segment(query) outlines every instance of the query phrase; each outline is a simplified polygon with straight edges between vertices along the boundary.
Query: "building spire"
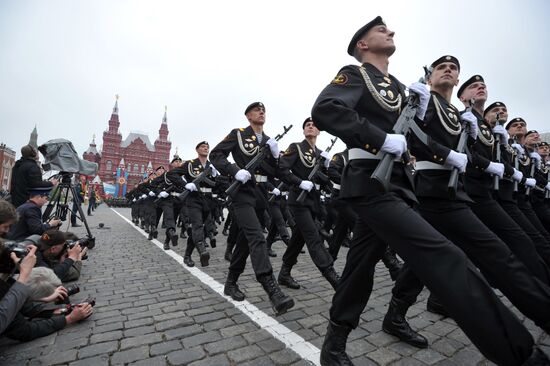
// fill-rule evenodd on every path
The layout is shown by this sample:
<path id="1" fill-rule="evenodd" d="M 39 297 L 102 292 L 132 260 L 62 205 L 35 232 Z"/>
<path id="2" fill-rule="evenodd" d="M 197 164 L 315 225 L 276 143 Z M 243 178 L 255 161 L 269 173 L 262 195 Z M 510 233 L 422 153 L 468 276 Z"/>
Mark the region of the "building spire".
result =
<path id="1" fill-rule="evenodd" d="M 37 139 L 38 135 L 36 125 L 35 123 L 35 126 L 32 132 L 31 132 L 29 141 L 28 145 L 29 145 L 35 148 L 35 149 L 38 148 Z"/>
<path id="2" fill-rule="evenodd" d="M 119 95 L 117 94 L 116 93 L 115 98 L 116 98 L 115 105 L 114 105 L 112 114 L 117 115 L 118 115 L 118 103 Z"/>
<path id="3" fill-rule="evenodd" d="M 167 107 L 165 104 L 165 111 L 162 121 L 163 124 L 167 124 Z"/>

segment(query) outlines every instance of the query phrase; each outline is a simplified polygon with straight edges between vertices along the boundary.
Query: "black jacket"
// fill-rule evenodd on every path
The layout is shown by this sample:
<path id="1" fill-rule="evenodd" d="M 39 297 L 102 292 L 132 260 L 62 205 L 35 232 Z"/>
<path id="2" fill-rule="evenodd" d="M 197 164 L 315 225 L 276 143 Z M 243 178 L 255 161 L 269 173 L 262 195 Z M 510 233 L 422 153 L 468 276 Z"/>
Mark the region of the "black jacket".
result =
<path id="1" fill-rule="evenodd" d="M 37 163 L 33 158 L 20 158 L 15 164 L 13 169 L 11 185 L 10 191 L 11 195 L 12 203 L 15 207 L 18 207 L 24 203 L 29 199 L 29 188 L 44 187 L 53 187 L 52 182 L 42 180 L 42 176 L 40 168 Z"/>
<path id="2" fill-rule="evenodd" d="M 12 240 L 21 240 L 33 234 L 41 235 L 45 231 L 52 227 L 48 224 L 43 222 L 41 208 L 37 206 L 34 202 L 29 201 L 17 207 L 18 222 L 12 226 L 10 231 L 8 234 L 8 238 Z"/>

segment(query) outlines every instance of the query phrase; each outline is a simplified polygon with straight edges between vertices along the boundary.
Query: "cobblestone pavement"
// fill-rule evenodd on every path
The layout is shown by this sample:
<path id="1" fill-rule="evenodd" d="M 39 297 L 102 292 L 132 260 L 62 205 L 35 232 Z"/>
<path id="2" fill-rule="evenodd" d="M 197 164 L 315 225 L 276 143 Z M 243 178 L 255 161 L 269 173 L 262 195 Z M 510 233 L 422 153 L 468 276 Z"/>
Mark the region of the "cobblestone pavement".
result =
<path id="1" fill-rule="evenodd" d="M 301 256 L 292 273 L 303 288 L 299 290 L 286 290 L 295 300 L 296 306 L 286 314 L 274 319 L 286 327 L 287 333 L 276 337 L 253 321 L 224 297 L 194 276 L 175 260 L 112 210 L 103 205 L 88 219 L 97 243 L 84 266 L 80 282 L 81 292 L 74 296 L 73 303 L 90 295 L 96 296 L 97 302 L 93 316 L 86 321 L 35 341 L 20 344 L 6 339 L 0 339 L 0 365 L 117 365 L 121 364 L 146 365 L 311 365 L 303 358 L 283 342 L 296 339 L 306 346 L 320 347 L 326 330 L 328 312 L 333 291 L 315 267 L 307 254 Z M 407 345 L 381 331 L 381 323 L 391 295 L 392 283 L 386 270 L 380 263 L 377 267 L 373 293 L 359 327 L 351 333 L 347 347 L 348 352 L 356 365 L 491 365 L 482 357 L 452 320 L 425 311 L 426 290 L 408 313 L 410 324 L 430 340 L 430 348 L 421 350 Z M 256 281 L 249 263 L 239 282 L 249 301 L 269 317 L 274 316 L 267 297 Z M 198 268 L 218 282 L 218 292 L 225 279 L 228 264 L 223 258 L 226 237 L 219 234 L 217 247 L 210 250 L 212 256 L 210 267 Z M 540 346 L 550 355 L 550 339 L 528 320 L 523 320 Z M 275 271 L 279 269 L 284 248 L 281 241 L 273 246 L 279 256 L 272 260 Z M 344 268 L 345 248 L 335 265 L 339 273 Z M 180 238 L 180 245 L 174 248 L 176 253 L 183 255 L 185 241 Z M 263 316 L 263 322 L 276 323 L 252 308 L 252 314 Z M 118 213 L 129 218 L 129 209 L 119 207 Z M 105 229 L 97 229 L 100 222 L 105 224 Z M 82 228 L 76 228 L 75 232 L 83 234 Z M 164 241 L 162 229 L 158 240 Z M 194 259 L 199 263 L 196 252 Z"/>

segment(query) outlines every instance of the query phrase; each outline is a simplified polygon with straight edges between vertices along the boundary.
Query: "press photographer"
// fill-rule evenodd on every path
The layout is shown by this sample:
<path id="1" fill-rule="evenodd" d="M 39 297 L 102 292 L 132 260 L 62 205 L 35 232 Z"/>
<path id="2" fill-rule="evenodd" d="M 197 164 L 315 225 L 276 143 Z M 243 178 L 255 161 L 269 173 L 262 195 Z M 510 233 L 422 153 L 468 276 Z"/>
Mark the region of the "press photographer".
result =
<path id="1" fill-rule="evenodd" d="M 18 220 L 16 224 L 12 226 L 7 236 L 9 239 L 19 241 L 24 239 L 32 235 L 40 235 L 52 228 L 56 228 L 61 225 L 61 220 L 54 218 L 45 223 L 42 220 L 42 207 L 47 203 L 50 192 L 50 188 L 46 187 L 44 188 L 33 188 L 29 189 L 29 193 L 30 197 L 27 202 L 18 207 L 16 211 L 18 216 Z"/>
<path id="2" fill-rule="evenodd" d="M 82 257 L 86 254 L 82 245 L 69 245 L 67 242 L 67 235 L 57 230 L 47 230 L 40 238 L 37 243 L 38 249 L 36 254 L 37 258 L 36 267 L 46 267 L 52 269 L 62 282 L 72 281 L 79 278 L 81 265 L 75 264 L 82 261 Z M 74 265 L 78 266 L 77 275 L 75 275 Z"/>

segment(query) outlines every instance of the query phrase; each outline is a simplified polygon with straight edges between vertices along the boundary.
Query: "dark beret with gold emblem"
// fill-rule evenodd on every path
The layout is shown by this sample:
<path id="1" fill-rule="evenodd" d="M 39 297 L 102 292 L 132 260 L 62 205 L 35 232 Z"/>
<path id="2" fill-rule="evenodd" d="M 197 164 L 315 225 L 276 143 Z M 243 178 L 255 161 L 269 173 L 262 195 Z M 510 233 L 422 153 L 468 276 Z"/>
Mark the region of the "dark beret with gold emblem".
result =
<path id="1" fill-rule="evenodd" d="M 165 170 L 165 167 L 161 165 L 162 166 L 158 166 L 156 169 L 156 171 L 163 170 Z"/>
<path id="2" fill-rule="evenodd" d="M 381 25 L 386 25 L 382 19 L 381 16 L 378 16 L 372 20 L 368 23 L 359 29 L 354 35 L 349 43 L 347 51 L 349 55 L 353 56 L 353 53 L 357 43 L 369 30 L 376 26 Z"/>
<path id="3" fill-rule="evenodd" d="M 546 141 L 542 141 L 539 145 L 539 147 L 542 147 L 549 146 L 549 145 Z"/>
<path id="4" fill-rule="evenodd" d="M 480 75 L 474 75 L 465 82 L 462 85 L 459 89 L 457 93 L 457 96 L 459 99 L 465 89 L 470 85 L 477 82 L 484 82 L 484 80 L 482 76 Z"/>
<path id="5" fill-rule="evenodd" d="M 524 123 L 522 124 L 526 125 L 526 123 L 524 119 L 520 117 L 516 117 L 509 121 L 505 126 L 506 129 L 508 130 L 510 128 L 511 124 L 519 122 Z"/>
<path id="6" fill-rule="evenodd" d="M 433 69 L 434 68 L 440 64 L 447 62 L 449 62 L 453 63 L 457 66 L 459 71 L 460 71 L 460 64 L 457 58 L 453 56 L 449 55 L 444 55 L 433 62 L 430 67 Z"/>
<path id="7" fill-rule="evenodd" d="M 502 102 L 497 101 L 488 106 L 484 111 L 483 115 L 485 118 L 485 115 L 491 111 L 493 109 L 498 107 L 502 107 L 507 108 L 505 104 Z"/>
<path id="8" fill-rule="evenodd" d="M 309 117 L 305 119 L 302 125 L 302 129 L 304 129 L 306 124 L 306 123 L 310 122 L 314 122 L 313 121 L 312 117 Z"/>
<path id="9" fill-rule="evenodd" d="M 209 146 L 209 143 L 206 141 L 202 141 L 200 142 L 196 145 L 196 149 L 197 149 L 202 145 L 204 144 Z"/>
<path id="10" fill-rule="evenodd" d="M 535 134 L 534 133 L 538 134 L 538 131 L 534 130 L 530 130 L 526 132 L 525 137 L 526 137 L 531 134 Z"/>
<path id="11" fill-rule="evenodd" d="M 171 163 L 173 163 L 177 161 L 182 161 L 181 157 L 179 155 L 175 154 L 173 157 L 173 160 L 172 158 Z"/>
<path id="12" fill-rule="evenodd" d="M 263 108 L 265 112 L 265 107 L 263 103 L 259 102 L 255 102 L 251 104 L 246 108 L 244 115 L 245 113 L 245 116 L 248 112 L 257 107 Z"/>

